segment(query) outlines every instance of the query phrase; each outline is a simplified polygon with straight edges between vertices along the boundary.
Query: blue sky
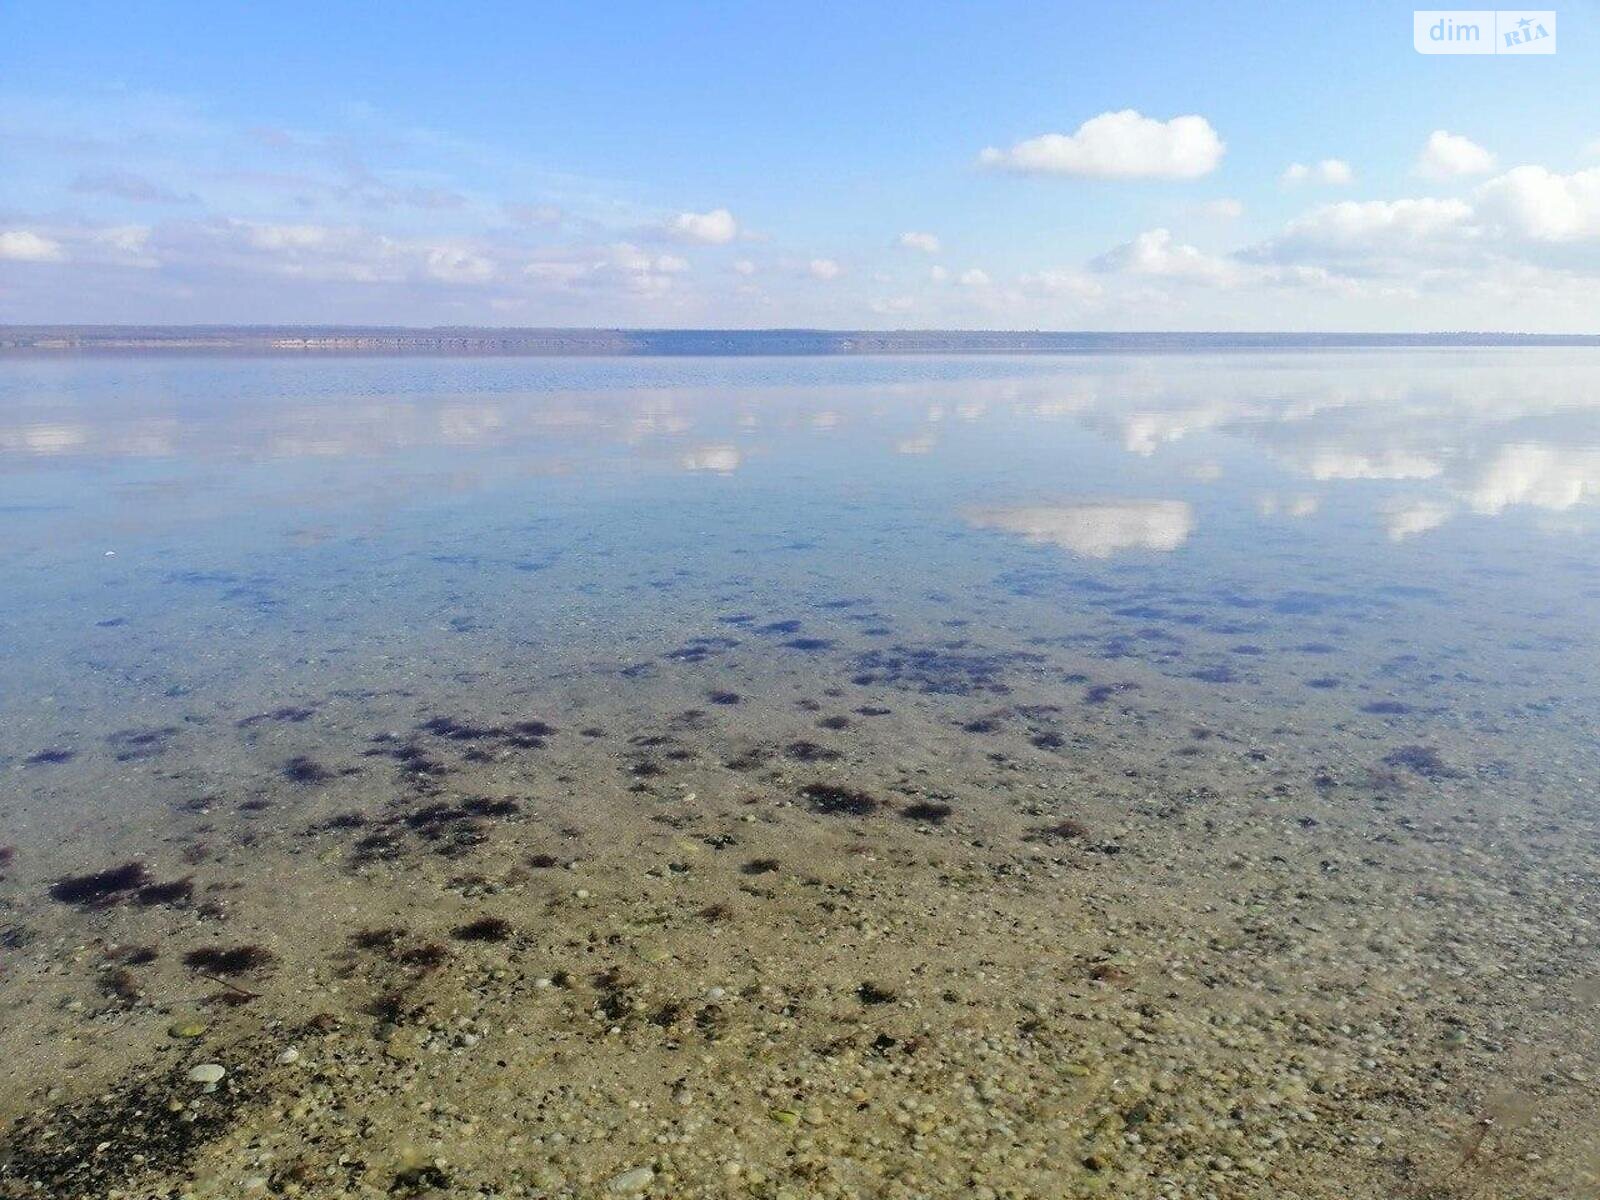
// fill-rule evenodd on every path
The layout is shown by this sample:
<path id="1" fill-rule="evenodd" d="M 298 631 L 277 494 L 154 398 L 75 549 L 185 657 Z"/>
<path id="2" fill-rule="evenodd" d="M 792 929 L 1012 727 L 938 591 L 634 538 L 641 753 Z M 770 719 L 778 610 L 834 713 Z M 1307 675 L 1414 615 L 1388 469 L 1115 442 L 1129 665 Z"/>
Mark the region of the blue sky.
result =
<path id="1" fill-rule="evenodd" d="M 1558 10 L 1559 52 L 1539 57 L 1417 55 L 1408 6 L 875 4 L 350 5 L 44 4 L 15 0 L 0 9 L 0 321 L 298 322 L 1080 328 L 1594 329 L 1600 326 L 1600 14 L 1594 3 Z"/>

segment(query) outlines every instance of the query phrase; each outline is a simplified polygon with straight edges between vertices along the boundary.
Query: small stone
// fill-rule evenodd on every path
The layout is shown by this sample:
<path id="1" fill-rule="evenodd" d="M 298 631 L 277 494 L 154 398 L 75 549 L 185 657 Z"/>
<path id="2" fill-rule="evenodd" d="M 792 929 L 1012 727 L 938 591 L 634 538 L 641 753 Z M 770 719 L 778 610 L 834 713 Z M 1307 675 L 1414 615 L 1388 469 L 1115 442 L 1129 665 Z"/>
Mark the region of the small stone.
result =
<path id="1" fill-rule="evenodd" d="M 207 1085 L 213 1085 L 221 1081 L 226 1076 L 226 1070 L 222 1065 L 214 1063 L 203 1063 L 190 1068 L 186 1077 L 188 1081 Z"/>
<path id="2" fill-rule="evenodd" d="M 288 1047 L 277 1055 L 275 1061 L 281 1065 L 288 1065 L 297 1062 L 300 1056 L 298 1049 L 294 1047 Z"/>
<path id="3" fill-rule="evenodd" d="M 609 1192 L 618 1195 L 632 1195 L 646 1190 L 654 1180 L 655 1173 L 652 1167 L 643 1166 L 627 1170 L 611 1178 L 606 1185 Z"/>
<path id="4" fill-rule="evenodd" d="M 207 1027 L 204 1023 L 197 1021 L 177 1022 L 169 1027 L 169 1035 L 175 1038 L 186 1039 L 198 1038 L 206 1032 Z"/>

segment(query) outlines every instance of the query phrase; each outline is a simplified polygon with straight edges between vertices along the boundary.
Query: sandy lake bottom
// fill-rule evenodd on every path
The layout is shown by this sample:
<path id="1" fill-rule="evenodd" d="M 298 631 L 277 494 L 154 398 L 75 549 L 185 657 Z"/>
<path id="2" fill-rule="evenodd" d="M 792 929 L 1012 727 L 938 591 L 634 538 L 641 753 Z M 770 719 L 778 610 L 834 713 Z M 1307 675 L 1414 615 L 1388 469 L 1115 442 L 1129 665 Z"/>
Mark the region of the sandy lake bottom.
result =
<path id="1" fill-rule="evenodd" d="M 866 360 L 658 360 L 85 358 L 0 360 L 0 1173 L 0 1197 L 1115 1197 L 1589 1200 L 1600 1187 L 1600 356 L 1585 350 Z"/>

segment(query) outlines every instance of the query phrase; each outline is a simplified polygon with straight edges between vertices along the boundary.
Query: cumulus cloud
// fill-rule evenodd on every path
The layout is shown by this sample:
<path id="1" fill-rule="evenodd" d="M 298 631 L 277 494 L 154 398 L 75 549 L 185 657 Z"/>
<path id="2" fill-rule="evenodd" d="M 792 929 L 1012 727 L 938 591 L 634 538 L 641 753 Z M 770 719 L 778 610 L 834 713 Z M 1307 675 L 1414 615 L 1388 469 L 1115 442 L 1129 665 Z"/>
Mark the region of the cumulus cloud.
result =
<path id="1" fill-rule="evenodd" d="M 939 283 L 945 282 L 948 278 L 949 274 L 948 270 L 944 267 L 939 265 L 935 265 L 929 269 L 929 278 L 932 282 Z"/>
<path id="2" fill-rule="evenodd" d="M 1458 176 L 1487 173 L 1495 167 L 1495 159 L 1491 153 L 1466 137 L 1443 130 L 1435 130 L 1430 135 L 1419 155 L 1415 168 L 1417 174 L 1430 179 L 1445 179 Z"/>
<path id="3" fill-rule="evenodd" d="M 1380 511 L 1388 540 L 1398 542 L 1439 527 L 1449 520 L 1453 512 L 1452 506 L 1447 503 L 1431 500 L 1417 500 L 1392 503 Z"/>
<path id="4" fill-rule="evenodd" d="M 941 243 L 939 237 L 933 233 L 909 231 L 901 234 L 897 242 L 901 247 L 931 254 L 938 254 L 941 249 Z"/>
<path id="5" fill-rule="evenodd" d="M 1498 515 L 1510 506 L 1522 505 L 1562 512 L 1578 505 L 1600 500 L 1600 450 L 1529 443 L 1516 443 L 1502 447 L 1459 489 L 1474 512 L 1484 515 Z"/>
<path id="6" fill-rule="evenodd" d="M 711 245 L 727 244 L 739 235 L 739 227 L 730 211 L 723 207 L 704 213 L 685 212 L 677 214 L 666 223 L 664 230 L 668 235 L 680 241 Z"/>
<path id="7" fill-rule="evenodd" d="M 757 270 L 757 266 L 752 260 L 746 259 L 739 259 L 732 264 L 732 268 L 737 274 L 747 277 L 754 275 Z"/>
<path id="8" fill-rule="evenodd" d="M 1331 186 L 1346 186 L 1353 182 L 1354 174 L 1349 164 L 1343 160 L 1329 158 L 1313 164 L 1291 163 L 1282 174 L 1281 183 L 1291 186 L 1309 183 Z"/>
<path id="9" fill-rule="evenodd" d="M 1193 246 L 1176 242 L 1168 229 L 1158 228 L 1140 234 L 1130 242 L 1122 244 L 1096 259 L 1092 265 L 1101 272 L 1176 279 L 1214 286 L 1223 286 L 1236 281 L 1241 271 L 1237 265 L 1223 258 L 1206 254 Z"/>
<path id="10" fill-rule="evenodd" d="M 1520 166 L 1482 185 L 1476 193 L 1476 214 L 1486 226 L 1511 236 L 1544 242 L 1566 242 L 1600 237 L 1600 168 L 1593 168 L 1568 175 L 1559 175 L 1541 166 Z"/>
<path id="11" fill-rule="evenodd" d="M 1173 551 L 1183 544 L 1195 526 L 1192 510 L 1186 502 L 1165 500 L 1116 500 L 1061 504 L 1042 504 L 970 509 L 966 519 L 977 528 L 995 529 L 1021 536 L 1028 541 L 1054 545 L 1089 558 L 1105 558 L 1126 550 Z"/>
<path id="12" fill-rule="evenodd" d="M 835 260 L 823 258 L 814 258 L 807 264 L 807 272 L 812 278 L 825 281 L 834 279 L 840 275 L 842 269 L 839 263 Z"/>
<path id="13" fill-rule="evenodd" d="M 64 260 L 66 256 L 60 241 L 26 230 L 0 230 L 0 260 L 27 262 L 55 262 Z"/>
<path id="14" fill-rule="evenodd" d="M 987 273 L 975 267 L 967 270 L 959 276 L 958 281 L 961 285 L 968 287 L 986 287 L 990 285 L 991 281 Z"/>
<path id="15" fill-rule="evenodd" d="M 728 443 L 714 443 L 694 447 L 682 454 L 679 460 L 681 466 L 686 470 L 719 474 L 731 474 L 742 464 L 743 455 L 736 446 Z"/>
<path id="16" fill-rule="evenodd" d="M 1205 175 L 1216 169 L 1227 147 L 1206 119 L 1197 115 L 1184 115 L 1163 122 L 1129 109 L 1104 113 L 1084 122 L 1072 135 L 1050 133 L 1016 143 L 1008 149 L 988 147 L 979 154 L 979 165 L 1018 173 L 1060 175 L 1099 178 L 1146 178 L 1189 179 Z"/>

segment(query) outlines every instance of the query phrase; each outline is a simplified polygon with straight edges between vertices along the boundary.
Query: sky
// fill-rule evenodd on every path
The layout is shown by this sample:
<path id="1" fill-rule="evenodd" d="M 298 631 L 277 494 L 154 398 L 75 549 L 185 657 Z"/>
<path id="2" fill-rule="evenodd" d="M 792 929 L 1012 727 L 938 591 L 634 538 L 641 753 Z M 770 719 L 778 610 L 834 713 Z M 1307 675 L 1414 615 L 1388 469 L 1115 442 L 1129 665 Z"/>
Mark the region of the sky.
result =
<path id="1" fill-rule="evenodd" d="M 1558 9 L 1555 55 L 1418 55 L 1409 8 L 1387 3 L 1295 4 L 730 3 L 352 4 L 49 3 L 0 3 L 0 322 L 1046 329 L 1600 331 L 1600 3 Z"/>

